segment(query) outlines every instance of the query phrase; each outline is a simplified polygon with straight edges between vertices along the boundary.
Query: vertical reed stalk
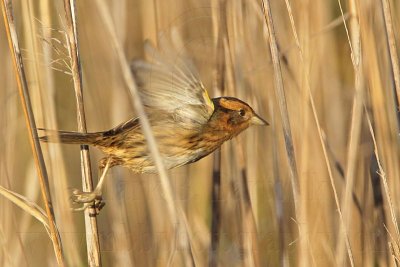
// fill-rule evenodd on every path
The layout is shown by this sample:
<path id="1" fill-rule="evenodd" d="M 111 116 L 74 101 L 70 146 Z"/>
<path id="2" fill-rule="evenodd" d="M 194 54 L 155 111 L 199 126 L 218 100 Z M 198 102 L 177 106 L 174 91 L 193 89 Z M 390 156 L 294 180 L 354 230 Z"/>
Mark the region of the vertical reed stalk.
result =
<path id="1" fill-rule="evenodd" d="M 286 149 L 287 156 L 289 163 L 289 169 L 294 201 L 296 213 L 296 217 L 299 218 L 299 194 L 300 196 L 298 176 L 292 136 L 289 119 L 284 88 L 283 82 L 280 62 L 278 48 L 275 33 L 274 26 L 270 4 L 270 0 L 262 0 L 262 5 L 264 13 L 266 25 L 268 29 L 268 37 L 272 59 L 274 71 L 275 91 L 277 98 L 282 121 L 282 125 Z"/>
<path id="2" fill-rule="evenodd" d="M 397 53 L 396 40 L 395 34 L 393 29 L 393 25 L 390 6 L 389 4 L 389 0 L 381 0 L 383 10 L 383 14 L 385 23 L 385 31 L 389 48 L 390 57 L 391 63 L 391 69 L 394 81 L 397 98 L 396 105 L 397 103 L 397 112 L 400 113 L 400 105 L 399 107 L 400 99 L 400 77 L 399 58 Z M 399 114 L 396 115 L 399 117 Z"/>
<path id="3" fill-rule="evenodd" d="M 340 231 L 345 233 L 345 229 L 349 229 L 351 220 L 351 212 L 352 212 L 350 203 L 356 172 L 356 168 L 362 121 L 362 105 L 364 98 L 363 78 L 361 64 L 362 60 L 361 53 L 360 23 L 357 19 L 359 13 L 355 1 L 350 0 L 349 2 L 351 18 L 350 19 L 350 39 L 348 40 L 351 51 L 351 56 L 355 77 L 355 93 L 353 102 L 350 137 L 347 154 L 346 182 L 345 191 L 342 199 L 343 215 L 345 224 L 340 226 Z M 346 236 L 339 233 L 339 238 L 337 246 L 336 257 L 339 264 L 344 264 L 343 245 L 345 242 L 349 252 L 351 252 L 349 243 Z M 351 266 L 354 266 L 354 258 L 353 260 L 352 252 L 349 256 Z M 347 28 L 345 21 L 343 25 Z M 340 5 L 340 0 L 337 1 Z"/>
<path id="4" fill-rule="evenodd" d="M 54 13 L 52 9 L 53 0 L 41 0 L 39 4 L 37 0 L 30 0 L 21 2 L 24 42 L 20 45 L 25 47 L 28 52 L 24 53 L 32 56 L 32 61 L 26 61 L 27 77 L 28 81 L 37 81 L 29 84 L 30 88 L 32 105 L 35 107 L 36 123 L 41 126 L 45 125 L 49 129 L 57 129 L 56 117 L 57 115 L 53 94 L 56 89 L 54 73 L 50 67 L 45 64 L 51 64 L 54 54 L 51 46 L 47 45 L 43 45 L 43 39 L 47 41 L 55 36 L 55 32 L 50 27 Z M 54 209 L 57 210 L 57 223 L 62 239 L 65 233 L 76 233 L 76 229 L 77 225 L 73 222 L 72 210 L 70 208 L 70 202 L 67 187 L 67 179 L 65 169 L 65 160 L 61 155 L 61 146 L 42 146 L 45 157 L 48 173 L 50 177 L 57 177 L 57 179 L 50 180 L 50 186 L 52 190 L 52 198 L 54 205 Z M 83 264 L 79 249 L 76 245 L 77 241 L 75 235 L 70 235 L 63 241 L 63 250 L 67 265 L 80 266 Z"/>
<path id="5" fill-rule="evenodd" d="M 211 199 L 211 211 L 212 215 L 211 222 L 209 254 L 209 262 L 208 260 L 209 267 L 218 267 L 218 249 L 220 237 L 221 223 L 221 181 L 221 150 L 219 149 L 214 153 L 213 166 Z M 211 1 L 219 8 L 214 9 L 212 15 L 213 22 L 213 33 L 216 52 L 216 68 L 214 71 L 214 79 L 213 83 L 214 87 L 214 95 L 221 95 L 224 90 L 224 77 L 225 73 L 224 54 L 224 47 L 223 43 L 226 32 L 226 28 L 224 26 L 226 22 L 225 11 L 226 1 L 222 0 Z"/>
<path id="6" fill-rule="evenodd" d="M 209 252 L 209 267 L 218 267 L 218 246 L 220 237 L 221 217 L 221 169 L 220 171 L 221 165 L 221 151 L 219 150 L 215 152 L 213 163 L 212 187 L 211 198 L 211 208 L 212 212 L 211 225 L 210 236 L 211 238 Z"/>
<path id="7" fill-rule="evenodd" d="M 28 130 L 30 143 L 33 153 L 34 160 L 40 184 L 41 192 L 49 225 L 51 238 L 57 261 L 60 266 L 64 266 L 64 260 L 61 242 L 57 228 L 51 201 L 48 176 L 36 129 L 35 119 L 32 109 L 25 72 L 19 45 L 12 9 L 12 3 L 8 0 L 2 0 L 2 10 L 10 51 L 12 56 L 18 89 L 24 113 L 25 120 Z"/>
<path id="8" fill-rule="evenodd" d="M 302 73 L 304 77 L 305 83 L 311 106 L 312 110 L 313 117 L 317 127 L 319 140 L 322 148 L 324 157 L 326 164 L 329 177 L 334 196 L 336 207 L 338 211 L 340 219 L 342 225 L 344 225 L 343 232 L 344 237 L 346 241 L 346 246 L 349 258 L 352 263 L 353 259 L 349 240 L 347 231 L 348 227 L 345 227 L 343 215 L 341 209 L 333 175 L 328 156 L 327 148 L 324 141 L 324 136 L 320 124 L 313 96 L 311 90 L 309 79 L 309 75 L 305 67 L 302 68 Z M 305 62 L 303 54 L 303 50 L 300 43 L 297 32 L 293 17 L 292 10 L 289 0 L 285 0 L 285 1 L 289 16 L 293 34 L 297 47 L 299 51 L 300 60 L 303 66 L 304 66 Z"/>
<path id="9" fill-rule="evenodd" d="M 290 125 L 283 82 L 279 55 L 271 9 L 270 2 L 269 0 L 262 0 L 262 6 L 265 20 L 268 31 L 268 37 L 274 72 L 275 92 L 277 99 L 282 122 L 282 127 L 284 138 L 287 158 L 289 162 L 289 171 L 296 216 L 297 221 L 303 219 L 300 200 L 300 191 L 298 174 L 293 144 L 293 140 Z M 304 250 L 307 245 L 304 243 L 304 239 L 308 240 L 307 234 L 300 223 L 298 224 L 300 239 L 302 241 L 299 248 Z"/>
<path id="10" fill-rule="evenodd" d="M 69 55 L 71 59 L 71 68 L 75 92 L 76 96 L 77 112 L 78 130 L 81 132 L 87 132 L 86 122 L 83 98 L 83 92 L 81 66 L 79 55 L 78 38 L 76 14 L 75 0 L 64 0 L 64 4 L 66 24 L 66 31 L 68 43 Z M 84 211 L 88 262 L 90 266 L 101 266 L 101 260 L 100 247 L 96 214 L 94 207 L 90 207 Z M 82 183 L 83 191 L 88 192 L 93 191 L 93 184 L 89 154 L 89 149 L 88 145 L 81 145 L 81 161 Z"/>
<path id="11" fill-rule="evenodd" d="M 279 168 L 278 155 L 277 130 L 275 126 L 276 122 L 272 117 L 271 124 L 273 141 L 272 146 L 272 167 L 274 179 L 275 207 L 276 221 L 278 225 L 278 229 L 279 243 L 278 248 L 279 246 L 279 259 L 280 267 L 289 267 L 288 255 L 285 243 L 286 236 L 285 231 L 285 224 L 284 219 L 285 207 L 283 201 L 283 191 Z M 271 112 L 273 104 L 271 100 Z"/>
<path id="12" fill-rule="evenodd" d="M 111 39 L 112 46 L 119 62 L 124 80 L 129 89 L 133 99 L 134 106 L 140 120 L 141 126 L 153 161 L 154 161 L 160 180 L 162 191 L 163 192 L 170 220 L 176 233 L 175 238 L 179 238 L 179 240 L 175 240 L 179 249 L 183 251 L 184 262 L 189 262 L 193 265 L 195 265 L 195 257 L 193 253 L 190 231 L 186 222 L 180 203 L 174 199 L 170 182 L 160 154 L 157 145 L 155 138 L 152 132 L 150 124 L 141 101 L 135 81 L 130 69 L 128 61 L 120 43 L 113 30 L 113 23 L 105 5 L 104 1 L 97 2 L 97 5 L 100 16 Z M 173 246 L 173 250 L 171 253 L 171 258 L 175 255 L 175 249 Z"/>

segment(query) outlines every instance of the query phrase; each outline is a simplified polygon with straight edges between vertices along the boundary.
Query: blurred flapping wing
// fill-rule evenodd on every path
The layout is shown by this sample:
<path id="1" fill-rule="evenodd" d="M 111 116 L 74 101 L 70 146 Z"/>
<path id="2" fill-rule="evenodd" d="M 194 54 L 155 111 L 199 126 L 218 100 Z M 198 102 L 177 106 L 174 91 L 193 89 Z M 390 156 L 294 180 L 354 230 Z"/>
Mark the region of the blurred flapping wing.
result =
<path id="1" fill-rule="evenodd" d="M 193 64 L 183 54 L 179 54 L 169 43 L 164 40 L 160 45 L 164 53 L 157 51 L 148 40 L 145 44 L 145 52 L 151 61 L 143 61 L 141 60 L 132 62 L 131 67 L 133 73 L 140 90 L 140 95 L 144 105 L 150 112 L 163 112 L 173 115 L 174 120 L 186 122 L 184 125 L 190 128 L 203 126 L 208 120 L 212 114 L 214 109 L 214 105 L 210 99 L 207 92 L 199 78 L 196 70 Z"/>

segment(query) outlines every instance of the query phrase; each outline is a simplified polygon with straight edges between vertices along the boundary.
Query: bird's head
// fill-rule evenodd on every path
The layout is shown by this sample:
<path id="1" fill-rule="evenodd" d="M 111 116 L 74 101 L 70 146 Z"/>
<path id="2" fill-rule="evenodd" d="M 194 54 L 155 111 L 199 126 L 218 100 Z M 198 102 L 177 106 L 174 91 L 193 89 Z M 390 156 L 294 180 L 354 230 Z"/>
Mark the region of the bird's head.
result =
<path id="1" fill-rule="evenodd" d="M 225 131 L 229 132 L 232 136 L 235 136 L 247 128 L 251 125 L 269 125 L 269 123 L 256 114 L 252 108 L 246 103 L 236 98 L 230 97 L 220 97 L 218 98 L 214 98 L 212 99 L 214 106 L 214 112 L 211 118 L 212 122 L 214 128 Z"/>

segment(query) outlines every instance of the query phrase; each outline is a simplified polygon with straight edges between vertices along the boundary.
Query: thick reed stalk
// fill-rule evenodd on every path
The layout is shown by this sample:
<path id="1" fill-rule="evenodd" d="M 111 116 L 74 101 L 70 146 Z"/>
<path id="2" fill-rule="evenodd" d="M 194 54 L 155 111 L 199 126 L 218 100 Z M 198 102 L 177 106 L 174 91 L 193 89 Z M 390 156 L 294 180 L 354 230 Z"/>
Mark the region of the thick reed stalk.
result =
<path id="1" fill-rule="evenodd" d="M 71 68 L 77 104 L 77 110 L 78 130 L 81 132 L 87 132 L 83 98 L 83 92 L 81 66 L 80 62 L 79 53 L 77 28 L 76 19 L 76 15 L 75 0 L 65 0 L 64 4 L 66 23 L 66 31 L 68 43 L 69 54 L 71 61 Z M 89 266 L 101 266 L 100 247 L 98 232 L 97 220 L 95 215 L 96 213 L 93 207 L 90 207 L 84 211 L 85 221 L 86 237 L 88 260 Z M 89 154 L 89 147 L 86 145 L 81 145 L 81 161 L 82 183 L 83 191 L 89 192 L 93 190 L 93 184 Z"/>
<path id="2" fill-rule="evenodd" d="M 51 199 L 48 176 L 45 164 L 36 129 L 35 120 L 31 104 L 25 72 L 19 45 L 12 9 L 12 3 L 8 0 L 2 0 L 2 9 L 4 20 L 10 51 L 12 55 L 14 68 L 17 82 L 18 89 L 22 104 L 25 120 L 28 130 L 30 143 L 33 153 L 34 161 L 39 179 L 42 197 L 44 202 L 46 214 L 48 218 L 51 238 L 57 261 L 60 266 L 64 266 L 64 260 L 61 242 L 57 228 L 53 209 Z"/>

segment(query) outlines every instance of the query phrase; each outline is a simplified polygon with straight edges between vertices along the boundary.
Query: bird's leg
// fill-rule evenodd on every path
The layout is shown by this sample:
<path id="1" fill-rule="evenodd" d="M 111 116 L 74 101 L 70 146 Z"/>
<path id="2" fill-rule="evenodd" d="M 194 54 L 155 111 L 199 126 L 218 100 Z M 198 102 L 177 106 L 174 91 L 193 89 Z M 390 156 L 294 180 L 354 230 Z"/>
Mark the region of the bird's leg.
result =
<path id="1" fill-rule="evenodd" d="M 74 203 L 84 204 L 83 206 L 74 210 L 79 211 L 84 210 L 92 205 L 96 210 L 97 214 L 105 204 L 102 200 L 102 189 L 105 179 L 105 177 L 110 166 L 111 165 L 112 157 L 109 157 L 106 162 L 104 158 L 99 165 L 99 173 L 101 176 L 99 181 L 96 187 L 93 191 L 89 192 L 84 192 L 78 189 L 73 189 L 71 198 Z"/>

